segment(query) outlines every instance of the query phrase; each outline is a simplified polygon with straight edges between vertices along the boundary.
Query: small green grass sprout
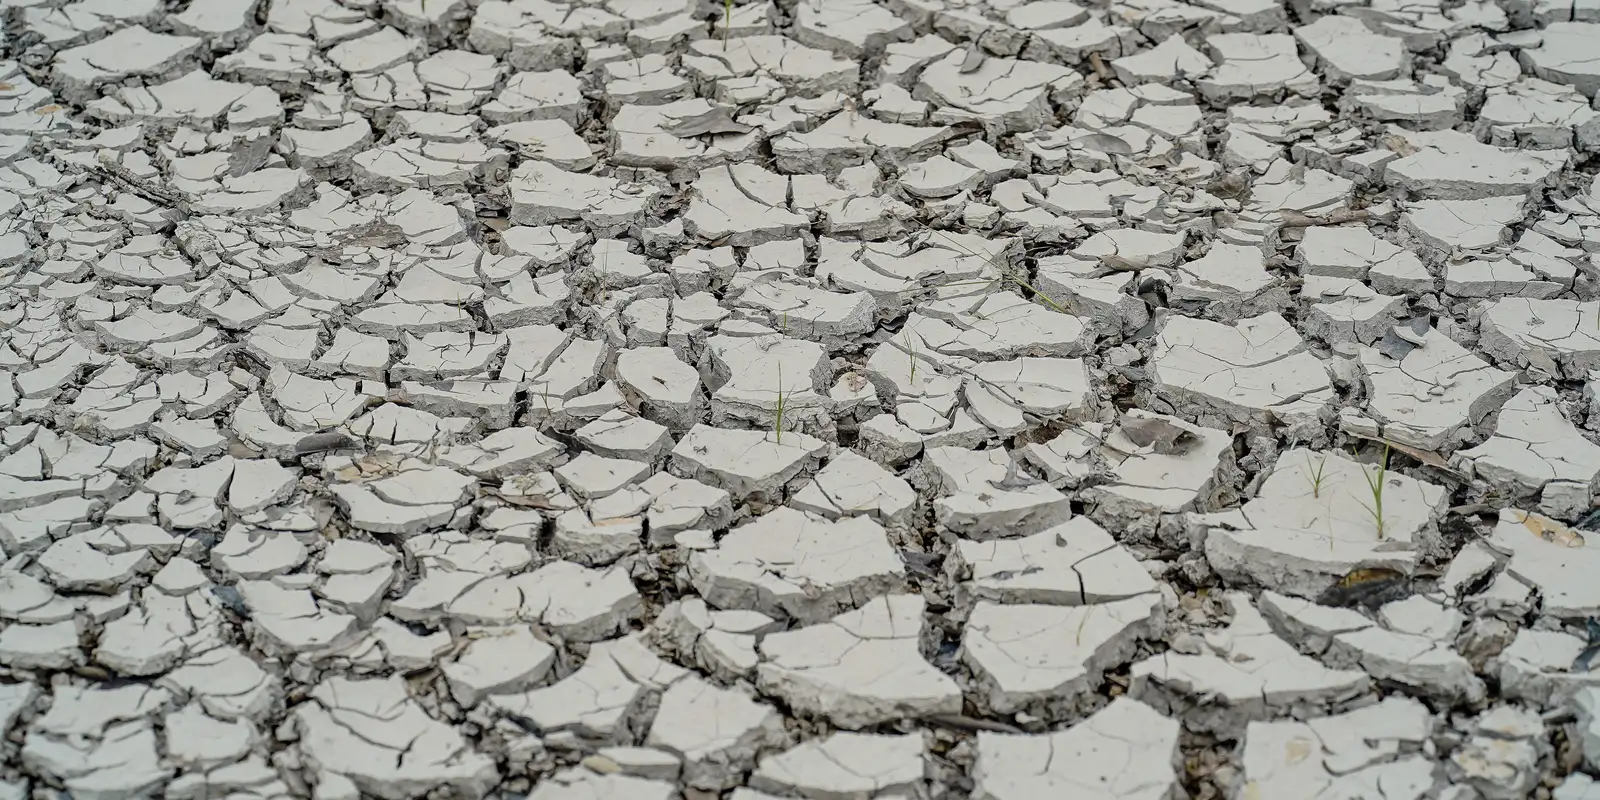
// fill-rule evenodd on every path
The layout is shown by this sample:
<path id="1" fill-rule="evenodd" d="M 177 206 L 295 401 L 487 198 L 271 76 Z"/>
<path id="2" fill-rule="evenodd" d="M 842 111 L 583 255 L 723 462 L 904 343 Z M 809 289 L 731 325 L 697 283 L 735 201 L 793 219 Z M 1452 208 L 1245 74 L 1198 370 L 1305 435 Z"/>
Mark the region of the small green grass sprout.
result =
<path id="1" fill-rule="evenodd" d="M 1370 505 L 1366 503 L 1361 503 L 1373 518 L 1377 535 L 1380 540 L 1385 538 L 1385 524 L 1383 498 L 1387 475 L 1387 469 L 1390 453 L 1390 445 L 1386 442 L 1379 467 L 1375 475 L 1362 466 L 1362 476 L 1367 484 L 1372 498 Z"/>
<path id="2" fill-rule="evenodd" d="M 1320 498 L 1320 491 L 1322 487 L 1328 455 L 1322 454 L 1321 458 L 1316 464 L 1313 470 L 1308 455 L 1307 471 L 1314 498 Z"/>
<path id="3" fill-rule="evenodd" d="M 914 385 L 917 377 L 917 363 L 918 359 L 915 341 L 908 330 L 903 330 L 905 343 L 907 347 L 909 363 L 909 381 Z"/>

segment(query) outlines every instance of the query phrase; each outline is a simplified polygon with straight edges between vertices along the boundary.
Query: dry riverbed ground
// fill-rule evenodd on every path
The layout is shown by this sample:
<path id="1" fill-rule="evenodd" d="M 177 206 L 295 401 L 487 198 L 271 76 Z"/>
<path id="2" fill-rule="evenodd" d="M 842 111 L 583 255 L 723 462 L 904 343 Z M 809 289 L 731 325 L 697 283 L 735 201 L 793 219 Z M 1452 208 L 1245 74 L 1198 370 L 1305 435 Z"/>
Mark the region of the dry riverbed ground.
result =
<path id="1" fill-rule="evenodd" d="M 653 800 L 1600 800 L 1600 763 L 1600 435 L 1600 4 L 1590 0 L 759 0 L 721 6 L 699 0 L 0 0 L 0 800 L 166 798 Z"/>

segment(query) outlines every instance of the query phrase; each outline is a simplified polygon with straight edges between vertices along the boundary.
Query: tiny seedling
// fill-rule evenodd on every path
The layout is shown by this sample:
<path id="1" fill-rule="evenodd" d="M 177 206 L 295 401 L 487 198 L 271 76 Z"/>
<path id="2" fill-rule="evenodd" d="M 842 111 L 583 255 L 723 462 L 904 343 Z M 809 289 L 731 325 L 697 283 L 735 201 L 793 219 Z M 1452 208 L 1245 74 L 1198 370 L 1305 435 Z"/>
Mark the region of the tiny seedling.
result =
<path id="1" fill-rule="evenodd" d="M 724 0 L 725 16 L 723 34 L 723 43 L 726 50 L 728 40 L 729 32 L 731 28 L 731 12 L 733 5 L 733 0 Z"/>
<path id="2" fill-rule="evenodd" d="M 1390 452 L 1390 446 L 1386 443 L 1378 470 L 1375 475 L 1362 467 L 1362 475 L 1368 486 L 1372 499 L 1371 504 L 1362 503 L 1374 520 L 1376 531 L 1379 539 L 1385 538 L 1385 524 L 1383 508 L 1383 498 L 1386 482 L 1387 468 Z"/>
<path id="3" fill-rule="evenodd" d="M 917 377 L 917 364 L 918 358 L 915 343 L 909 332 L 905 332 L 904 338 L 907 346 L 909 363 L 909 381 L 914 384 Z"/>
<path id="4" fill-rule="evenodd" d="M 1328 456 L 1324 453 L 1313 469 L 1310 464 L 1310 460 L 1308 455 L 1307 470 L 1314 498 L 1320 498 L 1320 490 L 1322 487 L 1325 469 Z"/>

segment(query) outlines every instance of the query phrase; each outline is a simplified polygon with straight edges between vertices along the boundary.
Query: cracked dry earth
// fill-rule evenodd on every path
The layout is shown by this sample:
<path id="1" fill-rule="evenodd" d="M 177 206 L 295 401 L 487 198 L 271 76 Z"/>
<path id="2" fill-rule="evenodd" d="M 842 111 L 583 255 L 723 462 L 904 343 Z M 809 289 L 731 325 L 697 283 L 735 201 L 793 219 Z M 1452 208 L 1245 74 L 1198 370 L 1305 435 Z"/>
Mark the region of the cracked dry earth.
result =
<path id="1" fill-rule="evenodd" d="M 1592 0 L 758 0 L 724 6 L 690 0 L 0 0 L 0 800 L 159 798 L 654 800 L 1600 800 L 1600 454 L 1600 4 Z"/>

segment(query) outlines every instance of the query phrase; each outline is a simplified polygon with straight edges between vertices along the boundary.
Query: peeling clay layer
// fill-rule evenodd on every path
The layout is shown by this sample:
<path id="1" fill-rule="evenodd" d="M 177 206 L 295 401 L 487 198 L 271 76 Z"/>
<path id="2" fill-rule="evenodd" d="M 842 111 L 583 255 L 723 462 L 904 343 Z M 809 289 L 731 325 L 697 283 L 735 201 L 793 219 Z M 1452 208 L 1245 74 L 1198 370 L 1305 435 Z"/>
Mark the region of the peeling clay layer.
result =
<path id="1" fill-rule="evenodd" d="M 0 797 L 636 800 L 1235 800 L 1600 798 L 1600 588 L 1600 383 L 1600 181 L 1599 14 L 1592 3 L 1172 0 L 675 0 L 0 0 Z"/>

